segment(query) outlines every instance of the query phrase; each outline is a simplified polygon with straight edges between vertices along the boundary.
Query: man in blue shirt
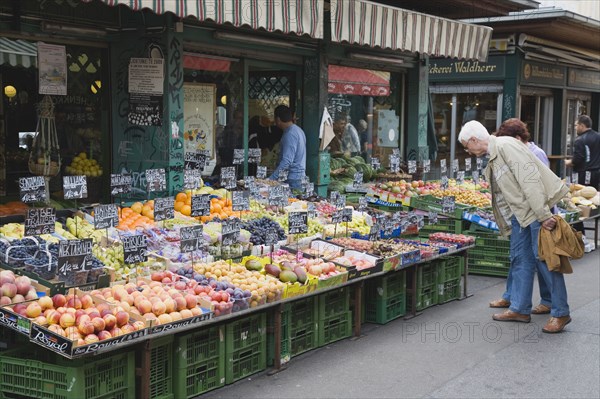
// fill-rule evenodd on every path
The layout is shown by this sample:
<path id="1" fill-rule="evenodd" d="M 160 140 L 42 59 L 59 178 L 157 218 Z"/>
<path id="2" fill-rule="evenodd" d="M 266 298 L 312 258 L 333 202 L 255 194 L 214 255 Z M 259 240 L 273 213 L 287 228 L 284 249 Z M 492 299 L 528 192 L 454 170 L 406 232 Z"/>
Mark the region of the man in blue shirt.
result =
<path id="1" fill-rule="evenodd" d="M 302 129 L 293 122 L 293 116 L 290 108 L 284 105 L 280 105 L 275 109 L 274 114 L 276 126 L 283 130 L 283 135 L 281 140 L 278 164 L 270 179 L 275 180 L 279 180 L 279 175 L 282 170 L 288 170 L 288 175 L 287 182 L 291 189 L 302 189 L 302 179 L 305 175 L 306 167 L 306 139 L 305 134 Z"/>

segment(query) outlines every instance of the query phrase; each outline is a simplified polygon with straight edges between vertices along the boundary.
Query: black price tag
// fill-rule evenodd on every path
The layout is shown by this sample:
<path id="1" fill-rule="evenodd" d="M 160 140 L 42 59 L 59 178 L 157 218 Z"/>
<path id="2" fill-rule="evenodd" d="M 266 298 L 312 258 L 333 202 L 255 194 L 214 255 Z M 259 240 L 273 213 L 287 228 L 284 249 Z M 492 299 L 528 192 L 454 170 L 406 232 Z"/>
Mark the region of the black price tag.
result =
<path id="1" fill-rule="evenodd" d="M 315 186 L 314 183 L 309 183 L 311 182 L 304 184 L 303 184 L 302 188 L 305 195 L 305 197 L 310 197 L 314 194 L 315 190 Z"/>
<path id="2" fill-rule="evenodd" d="M 235 167 L 231 166 L 233 167 L 225 167 L 221 168 L 220 179 L 220 184 L 223 188 L 228 189 L 232 189 L 236 187 L 236 174 Z"/>
<path id="3" fill-rule="evenodd" d="M 201 177 L 201 173 L 200 169 L 184 169 L 184 189 L 189 190 L 194 190 L 200 187 Z"/>
<path id="4" fill-rule="evenodd" d="M 88 194 L 87 184 L 87 180 L 85 175 L 78 175 L 74 176 L 63 176 L 63 191 L 64 199 L 82 199 L 87 198 Z"/>
<path id="5" fill-rule="evenodd" d="M 457 184 L 460 185 L 464 183 L 465 173 L 465 171 L 458 171 L 456 181 L 457 179 Z"/>
<path id="6" fill-rule="evenodd" d="M 367 198 L 363 196 L 364 197 L 360 197 L 358 201 L 358 212 L 364 212 L 366 211 L 368 207 L 368 203 Z"/>
<path id="7" fill-rule="evenodd" d="M 433 211 L 429 211 L 428 216 L 428 223 L 429 225 L 433 225 L 438 223 L 438 213 Z"/>
<path id="8" fill-rule="evenodd" d="M 332 215 L 332 223 L 335 224 L 342 223 L 344 215 L 343 209 L 339 209 L 335 211 L 334 211 Z"/>
<path id="9" fill-rule="evenodd" d="M 199 195 L 193 195 L 191 199 L 191 216 L 195 217 L 202 216 L 210 216 L 210 194 L 201 194 Z"/>
<path id="10" fill-rule="evenodd" d="M 472 174 L 473 183 L 475 184 L 479 184 L 479 180 L 480 176 L 478 171 L 473 171 Z"/>
<path id="11" fill-rule="evenodd" d="M 572 173 L 572 182 L 575 184 L 579 184 L 579 176 L 577 172 L 573 172 L 575 173 Z"/>
<path id="12" fill-rule="evenodd" d="M 154 220 L 159 221 L 173 219 L 174 217 L 174 197 L 166 197 L 162 198 L 156 198 L 154 204 Z"/>
<path id="13" fill-rule="evenodd" d="M 27 210 L 27 216 L 24 223 L 24 235 L 29 236 L 45 234 L 52 234 L 55 230 L 56 213 L 54 208 L 46 207 L 44 208 L 33 208 Z"/>
<path id="14" fill-rule="evenodd" d="M 59 243 L 58 253 L 57 274 L 63 276 L 69 275 L 70 273 L 88 270 L 92 267 L 92 257 L 93 239 L 89 238 L 85 239 L 67 240 L 61 240 Z"/>
<path id="15" fill-rule="evenodd" d="M 248 163 L 259 164 L 261 161 L 261 157 L 262 153 L 260 148 L 249 148 L 248 151 Z"/>
<path id="16" fill-rule="evenodd" d="M 482 158 L 478 158 L 480 157 L 476 158 L 476 168 L 479 170 L 483 169 L 482 168 L 483 162 Z"/>
<path id="17" fill-rule="evenodd" d="M 253 190 L 253 188 L 256 184 L 256 178 L 253 176 L 245 176 L 244 179 L 244 184 L 245 188 L 251 191 Z"/>
<path id="18" fill-rule="evenodd" d="M 459 163 L 458 159 L 454 159 L 452 162 L 452 172 L 455 173 L 459 170 Z"/>
<path id="19" fill-rule="evenodd" d="M 362 172 L 356 172 L 354 175 L 353 183 L 353 187 L 355 188 L 362 187 L 363 185 L 363 181 L 364 177 Z"/>
<path id="20" fill-rule="evenodd" d="M 22 202 L 27 203 L 40 202 L 44 202 L 47 200 L 46 191 L 46 179 L 42 176 L 34 176 L 32 177 L 28 177 L 20 178 L 19 181 L 20 198 Z"/>
<path id="21" fill-rule="evenodd" d="M 590 185 L 591 179 L 591 173 L 590 171 L 586 171 L 585 174 L 585 182 L 584 184 L 586 185 Z"/>
<path id="22" fill-rule="evenodd" d="M 147 192 L 158 192 L 166 190 L 166 176 L 164 167 L 157 169 L 147 169 L 145 173 L 147 184 Z"/>
<path id="23" fill-rule="evenodd" d="M 394 148 L 393 150 L 392 148 L 392 153 L 393 155 L 397 155 L 399 158 L 400 154 L 399 148 Z"/>
<path id="24" fill-rule="evenodd" d="M 242 191 L 232 191 L 232 211 L 244 211 L 250 209 L 250 192 L 246 190 Z"/>
<path id="25" fill-rule="evenodd" d="M 353 209 L 351 208 L 345 208 L 343 209 L 342 210 L 342 222 L 352 222 L 353 216 Z"/>
<path id="26" fill-rule="evenodd" d="M 298 212 L 288 212 L 288 234 L 304 234 L 308 232 L 308 223 L 307 212 L 303 211 Z"/>
<path id="27" fill-rule="evenodd" d="M 455 197 L 453 196 L 446 196 L 442 198 L 442 212 L 448 214 L 454 213 L 455 209 Z"/>
<path id="28" fill-rule="evenodd" d="M 206 155 L 202 153 L 198 152 L 184 152 L 184 169 L 191 170 L 198 170 L 203 171 L 206 164 Z"/>
<path id="29" fill-rule="evenodd" d="M 181 227 L 180 232 L 180 252 L 187 253 L 203 249 L 204 245 L 203 229 L 203 225 L 196 225 L 192 226 L 186 227 Z"/>
<path id="30" fill-rule="evenodd" d="M 415 160 L 410 160 L 407 162 L 408 166 L 408 173 L 411 174 L 415 174 L 417 171 L 417 161 Z"/>
<path id="31" fill-rule="evenodd" d="M 124 264 L 132 264 L 146 262 L 147 260 L 147 237 L 143 234 L 134 234 L 136 235 L 123 236 L 122 240 L 124 249 Z"/>
<path id="32" fill-rule="evenodd" d="M 389 161 L 390 169 L 392 173 L 399 173 L 400 169 L 400 158 L 398 154 L 391 154 L 389 157 Z"/>
<path id="33" fill-rule="evenodd" d="M 472 165 L 471 158 L 466 158 L 465 161 L 465 170 L 467 171 L 471 171 L 472 169 Z"/>
<path id="34" fill-rule="evenodd" d="M 111 180 L 110 184 L 111 188 L 111 196 L 116 196 L 120 194 L 123 194 L 131 192 L 132 184 L 132 175 L 128 173 L 124 174 L 111 174 Z"/>
<path id="35" fill-rule="evenodd" d="M 368 239 L 370 241 L 375 241 L 379 239 L 380 235 L 380 230 L 378 225 L 374 225 L 370 227 Z"/>
<path id="36" fill-rule="evenodd" d="M 417 229 L 420 230 L 424 227 L 424 217 L 422 215 L 418 215 L 417 218 Z"/>
<path id="37" fill-rule="evenodd" d="M 284 197 L 283 189 L 283 185 L 279 185 L 275 186 L 271 186 L 269 189 L 268 194 L 268 204 L 272 206 L 277 206 L 281 205 L 282 202 Z"/>
<path id="38" fill-rule="evenodd" d="M 289 170 L 287 169 L 282 169 L 284 170 L 280 170 L 278 176 L 278 181 L 283 182 L 287 181 L 288 180 Z"/>
<path id="39" fill-rule="evenodd" d="M 334 205 L 337 203 L 338 198 L 340 195 L 341 194 L 337 191 L 331 191 L 330 194 L 330 202 L 333 206 Z"/>
<path id="40" fill-rule="evenodd" d="M 104 229 L 117 226 L 119 222 L 118 207 L 114 204 L 105 204 L 94 207 L 94 225 L 95 229 Z"/>
<path id="41" fill-rule="evenodd" d="M 244 153 L 244 149 L 234 149 L 233 158 L 233 165 L 239 165 L 244 163 L 244 159 L 245 155 Z"/>
<path id="42" fill-rule="evenodd" d="M 339 194 L 334 204 L 336 208 L 341 209 L 339 208 L 344 208 L 346 205 L 346 195 Z"/>
<path id="43" fill-rule="evenodd" d="M 394 222 L 391 218 L 386 218 L 386 219 L 383 225 L 383 233 L 385 236 L 389 236 L 393 234 L 394 229 L 396 228 L 396 224 Z"/>
<path id="44" fill-rule="evenodd" d="M 279 238 L 277 232 L 271 230 L 267 232 L 265 239 L 265 245 L 269 246 L 274 245 L 275 245 L 279 242 Z"/>
<path id="45" fill-rule="evenodd" d="M 267 175 L 267 167 L 265 166 L 257 166 L 256 178 L 259 179 L 265 179 Z"/>
<path id="46" fill-rule="evenodd" d="M 431 162 L 428 158 L 427 160 L 424 160 L 423 167 L 423 173 L 429 173 L 431 168 Z"/>
<path id="47" fill-rule="evenodd" d="M 317 213 L 316 206 L 313 202 L 308 202 L 307 205 L 308 218 L 315 218 L 317 217 Z"/>
<path id="48" fill-rule="evenodd" d="M 222 246 L 228 246 L 233 245 L 239 242 L 240 229 L 240 225 L 238 220 L 234 219 L 227 219 L 222 221 Z"/>
<path id="49" fill-rule="evenodd" d="M 441 159 L 440 162 L 440 171 L 442 174 L 447 173 L 447 163 L 446 159 Z"/>
<path id="50" fill-rule="evenodd" d="M 370 163 L 371 161 L 371 166 L 375 172 L 381 168 L 381 164 L 379 158 L 375 157 L 372 157 Z"/>
<path id="51" fill-rule="evenodd" d="M 442 175 L 444 176 L 441 176 L 441 187 L 443 190 L 447 189 L 449 184 L 448 177 L 446 175 Z"/>

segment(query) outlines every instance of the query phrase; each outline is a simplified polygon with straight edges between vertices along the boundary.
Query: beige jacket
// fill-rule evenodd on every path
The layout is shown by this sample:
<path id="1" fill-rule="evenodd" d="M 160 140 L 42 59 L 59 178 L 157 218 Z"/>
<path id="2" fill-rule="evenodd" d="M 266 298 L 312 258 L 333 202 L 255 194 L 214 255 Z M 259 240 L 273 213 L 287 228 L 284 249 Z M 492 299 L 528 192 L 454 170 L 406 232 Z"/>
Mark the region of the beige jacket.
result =
<path id="1" fill-rule="evenodd" d="M 526 227 L 536 220 L 541 222 L 553 216 L 550 209 L 569 192 L 568 187 L 526 147 L 526 145 L 512 137 L 500 137 L 490 136 L 488 151 L 490 157 L 484 173 L 487 181 L 491 183 L 492 193 L 492 206 L 501 235 L 510 236 L 511 228 L 507 213 L 514 215 L 521 226 Z M 502 204 L 506 205 L 503 210 Z"/>
<path id="2" fill-rule="evenodd" d="M 584 246 L 581 232 L 575 231 L 561 216 L 553 216 L 557 222 L 557 226 L 551 231 L 541 228 L 538 238 L 538 255 L 541 260 L 546 262 L 547 266 L 550 271 L 566 274 L 574 272 L 568 258 L 579 259 L 584 255 Z"/>

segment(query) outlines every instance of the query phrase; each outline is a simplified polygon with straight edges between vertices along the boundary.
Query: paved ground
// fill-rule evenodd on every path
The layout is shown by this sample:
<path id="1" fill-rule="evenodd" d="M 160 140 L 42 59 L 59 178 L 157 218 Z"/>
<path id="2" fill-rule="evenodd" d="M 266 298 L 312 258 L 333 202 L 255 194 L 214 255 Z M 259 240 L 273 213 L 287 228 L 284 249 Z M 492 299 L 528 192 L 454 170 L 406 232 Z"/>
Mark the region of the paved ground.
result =
<path id="1" fill-rule="evenodd" d="M 493 311 L 487 307 L 488 301 L 501 297 L 505 279 L 470 276 L 470 298 L 427 309 L 418 317 L 408 321 L 396 320 L 382 326 L 366 324 L 359 340 L 344 340 L 292 359 L 285 371 L 272 376 L 262 373 L 206 394 L 202 398 L 489 398 L 509 397 L 530 398 L 600 398 L 600 250 L 595 250 L 574 263 L 575 273 L 566 277 L 573 321 L 562 334 L 551 335 L 540 332 L 548 315 L 534 315 L 530 324 L 494 322 L 491 318 Z M 534 303 L 540 298 L 534 293 Z"/>

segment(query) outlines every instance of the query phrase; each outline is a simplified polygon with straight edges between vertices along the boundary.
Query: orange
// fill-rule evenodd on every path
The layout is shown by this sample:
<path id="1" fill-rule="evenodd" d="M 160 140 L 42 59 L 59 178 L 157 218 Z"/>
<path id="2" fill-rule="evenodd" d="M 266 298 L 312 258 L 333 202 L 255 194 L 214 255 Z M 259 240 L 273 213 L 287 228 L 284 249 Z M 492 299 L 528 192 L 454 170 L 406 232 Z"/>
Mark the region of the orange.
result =
<path id="1" fill-rule="evenodd" d="M 211 205 L 210 209 L 211 213 L 217 213 L 221 212 L 222 208 L 220 204 L 215 202 L 216 203 L 211 204 Z"/>
<path id="2" fill-rule="evenodd" d="M 135 203 L 131 205 L 131 210 L 139 214 L 142 212 L 142 208 L 143 206 L 141 202 L 135 202 Z"/>
<path id="3" fill-rule="evenodd" d="M 186 198 L 187 200 L 187 195 L 185 193 L 181 192 L 176 195 L 175 199 L 176 203 L 177 201 L 181 202 L 185 202 Z"/>
<path id="4" fill-rule="evenodd" d="M 149 200 L 147 201 L 146 201 L 145 205 L 151 206 L 150 207 L 153 211 L 154 207 L 154 200 Z"/>
<path id="5" fill-rule="evenodd" d="M 232 203 L 231 199 L 227 198 L 226 197 L 225 202 L 226 206 L 231 206 L 232 204 Z"/>
<path id="6" fill-rule="evenodd" d="M 186 216 L 190 216 L 191 212 L 191 206 L 186 204 L 182 207 L 180 212 L 184 215 Z"/>
<path id="7" fill-rule="evenodd" d="M 183 201 L 177 200 L 174 205 L 174 210 L 177 211 L 181 211 L 181 208 L 186 204 Z"/>

